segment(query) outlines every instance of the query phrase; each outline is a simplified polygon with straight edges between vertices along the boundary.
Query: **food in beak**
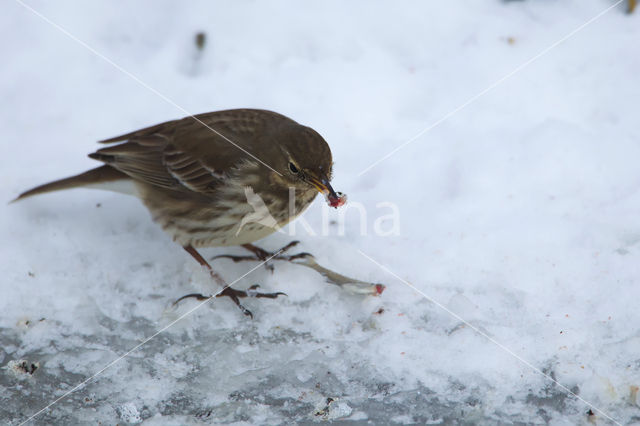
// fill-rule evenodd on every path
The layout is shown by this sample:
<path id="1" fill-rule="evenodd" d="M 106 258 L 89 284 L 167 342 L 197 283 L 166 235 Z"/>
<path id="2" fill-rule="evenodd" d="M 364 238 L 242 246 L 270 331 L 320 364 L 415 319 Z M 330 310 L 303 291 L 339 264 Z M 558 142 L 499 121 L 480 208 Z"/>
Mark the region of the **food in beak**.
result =
<path id="1" fill-rule="evenodd" d="M 317 180 L 312 178 L 311 182 L 325 197 L 327 204 L 331 207 L 337 208 L 345 204 L 347 200 L 347 196 L 340 192 L 335 192 L 328 180 L 325 178 L 321 180 Z"/>
<path id="2" fill-rule="evenodd" d="M 337 208 L 345 204 L 346 204 L 347 198 L 346 194 L 344 194 L 340 192 L 335 193 L 337 192 L 330 191 L 325 193 L 325 198 L 327 202 L 327 204 L 331 207 Z"/>

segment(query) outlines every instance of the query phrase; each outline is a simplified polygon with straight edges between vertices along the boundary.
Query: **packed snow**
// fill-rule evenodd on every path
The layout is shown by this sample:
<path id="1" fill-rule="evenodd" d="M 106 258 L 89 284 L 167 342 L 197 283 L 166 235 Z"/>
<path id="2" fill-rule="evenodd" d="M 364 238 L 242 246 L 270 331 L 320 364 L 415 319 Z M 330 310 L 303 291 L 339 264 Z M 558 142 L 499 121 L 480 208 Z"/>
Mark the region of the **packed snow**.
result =
<path id="1" fill-rule="evenodd" d="M 257 243 L 272 251 L 295 239 L 325 267 L 360 280 L 385 283 L 386 291 L 379 297 L 350 294 L 304 266 L 274 261 L 274 273 L 260 266 L 234 284 L 239 289 L 259 283 L 265 291 L 284 291 L 288 298 L 246 300 L 253 321 L 225 298 L 207 302 L 114 364 L 109 364 L 199 305 L 190 300 L 173 309 L 170 304 L 183 294 L 219 290 L 203 269 L 153 223 L 139 200 L 119 194 L 85 189 L 48 194 L 0 208 L 0 422 L 18 425 L 96 373 L 102 373 L 33 418 L 30 424 L 199 424 L 206 423 L 267 424 L 343 421 L 353 424 L 415 423 L 422 424 L 609 424 L 640 424 L 640 312 L 640 132 L 638 108 L 640 97 L 640 17 L 619 4 L 559 44 L 554 45 L 613 4 L 614 0 L 346 2 L 57 2 L 8 0 L 0 16 L 1 170 L 0 200 L 7 202 L 32 186 L 87 170 L 97 164 L 85 156 L 97 148 L 95 141 L 191 113 L 242 107 L 273 109 L 317 130 L 330 143 L 335 161 L 333 187 L 350 196 L 347 205 L 331 210 L 320 197 L 296 224 Z M 217 260 L 212 265 L 231 283 L 259 264 Z M 218 254 L 244 254 L 240 248 L 202 250 L 208 259 Z M 382 161 L 378 161 L 419 133 L 418 137 Z"/>

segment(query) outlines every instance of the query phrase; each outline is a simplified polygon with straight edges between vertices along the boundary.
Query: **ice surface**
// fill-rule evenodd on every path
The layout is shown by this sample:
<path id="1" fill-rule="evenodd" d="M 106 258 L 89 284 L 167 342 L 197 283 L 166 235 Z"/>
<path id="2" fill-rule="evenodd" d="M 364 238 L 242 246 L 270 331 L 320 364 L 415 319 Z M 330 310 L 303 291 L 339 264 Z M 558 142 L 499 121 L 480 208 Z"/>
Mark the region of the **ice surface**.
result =
<path id="1" fill-rule="evenodd" d="M 317 201 L 303 217 L 316 235 L 297 224 L 295 238 L 325 266 L 359 279 L 388 284 L 382 297 L 355 296 L 324 283 L 318 274 L 302 266 L 277 263 L 273 274 L 262 267 L 236 283 L 240 289 L 259 282 L 265 290 L 287 292 L 288 298 L 246 301 L 256 318 L 250 321 L 228 300 L 218 299 L 195 311 L 38 416 L 35 424 L 197 424 L 215 422 L 262 424 L 325 422 L 451 424 L 582 424 L 590 407 L 533 369 L 538 369 L 622 424 L 639 423 L 640 345 L 638 302 L 640 294 L 640 128 L 638 124 L 640 15 L 626 15 L 621 5 L 366 173 L 359 172 L 612 4 L 613 0 L 503 1 L 455 2 L 270 2 L 28 2 L 32 7 L 172 101 L 166 101 L 14 1 L 5 2 L 0 20 L 1 172 L 0 199 L 8 201 L 33 185 L 86 170 L 96 164 L 84 156 L 96 148 L 94 141 L 166 120 L 194 113 L 237 107 L 260 107 L 281 112 L 318 130 L 330 143 L 335 161 L 333 185 L 350 195 L 349 204 L 336 211 Z M 20 423 L 191 309 L 195 300 L 170 310 L 171 301 L 187 293 L 216 291 L 206 274 L 152 222 L 143 206 L 133 198 L 101 191 L 76 190 L 39 197 L 0 208 L 0 423 Z M 400 235 L 380 236 L 373 231 L 376 217 L 390 213 L 384 202 L 398 206 Z M 214 263 L 225 278 L 235 281 L 254 264 Z M 259 244 L 274 250 L 294 238 L 277 233 Z M 433 303 L 361 254 L 360 250 L 437 302 Z M 331 220 L 346 216 L 344 231 L 332 221 L 322 237 L 323 213 Z M 357 202 L 366 208 L 365 235 L 361 234 Z M 207 34 L 204 48 L 198 51 L 194 39 L 200 30 Z M 240 249 L 209 249 L 204 254 L 241 253 Z M 607 423 L 605 415 L 593 409 L 598 425 Z"/>

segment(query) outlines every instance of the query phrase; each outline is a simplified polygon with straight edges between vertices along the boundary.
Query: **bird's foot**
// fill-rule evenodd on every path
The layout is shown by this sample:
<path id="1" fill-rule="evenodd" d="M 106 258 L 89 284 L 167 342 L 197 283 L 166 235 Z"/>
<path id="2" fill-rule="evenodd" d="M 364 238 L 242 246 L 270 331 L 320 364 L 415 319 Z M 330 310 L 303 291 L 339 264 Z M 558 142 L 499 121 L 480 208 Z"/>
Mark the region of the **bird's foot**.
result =
<path id="1" fill-rule="evenodd" d="M 273 273 L 274 268 L 272 264 L 268 263 L 272 260 L 277 260 L 292 261 L 306 257 L 311 255 L 305 252 L 289 255 L 283 254 L 293 247 L 299 244 L 301 242 L 296 240 L 297 241 L 293 241 L 272 253 L 265 250 L 252 244 L 246 244 L 241 246 L 254 254 L 245 256 L 237 255 L 230 255 L 226 254 L 215 256 L 211 260 L 222 258 L 230 259 L 235 262 L 250 261 L 261 261 L 265 262 L 265 267 Z"/>
<path id="2" fill-rule="evenodd" d="M 241 290 L 237 290 L 230 287 L 227 287 L 222 291 L 214 296 L 217 297 L 230 297 L 232 301 L 236 304 L 243 313 L 245 315 L 253 318 L 253 314 L 240 303 L 239 299 L 247 297 L 266 298 L 274 299 L 281 295 L 286 296 L 286 293 L 281 292 L 267 293 L 258 292 L 257 290 L 260 286 L 256 284 L 250 287 L 245 291 Z M 181 297 L 173 303 L 174 306 L 183 300 L 189 298 L 194 298 L 200 301 L 211 299 L 214 295 L 206 296 L 200 293 L 192 293 Z"/>

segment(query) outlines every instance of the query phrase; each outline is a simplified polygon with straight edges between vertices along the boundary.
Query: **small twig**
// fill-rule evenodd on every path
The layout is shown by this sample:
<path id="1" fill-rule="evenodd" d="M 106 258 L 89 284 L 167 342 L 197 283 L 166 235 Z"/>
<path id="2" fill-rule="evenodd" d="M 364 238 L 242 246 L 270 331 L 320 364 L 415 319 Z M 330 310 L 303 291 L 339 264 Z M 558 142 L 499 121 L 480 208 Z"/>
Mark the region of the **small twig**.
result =
<path id="1" fill-rule="evenodd" d="M 348 277 L 326 268 L 317 263 L 314 256 L 305 252 L 303 256 L 298 256 L 291 260 L 292 263 L 308 267 L 315 270 L 323 276 L 328 283 L 336 285 L 351 293 L 358 294 L 367 294 L 377 296 L 382 294 L 386 286 L 380 283 L 372 283 Z"/>

